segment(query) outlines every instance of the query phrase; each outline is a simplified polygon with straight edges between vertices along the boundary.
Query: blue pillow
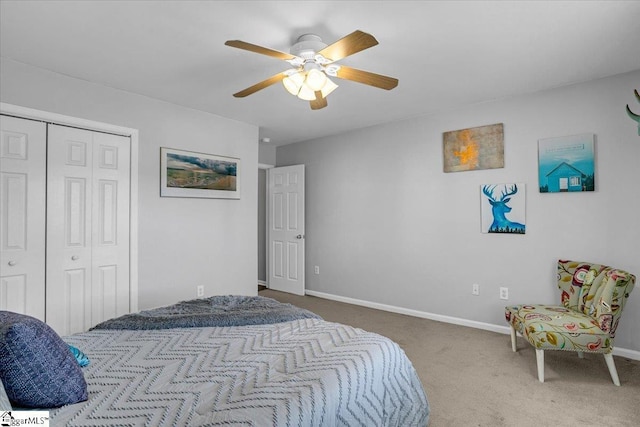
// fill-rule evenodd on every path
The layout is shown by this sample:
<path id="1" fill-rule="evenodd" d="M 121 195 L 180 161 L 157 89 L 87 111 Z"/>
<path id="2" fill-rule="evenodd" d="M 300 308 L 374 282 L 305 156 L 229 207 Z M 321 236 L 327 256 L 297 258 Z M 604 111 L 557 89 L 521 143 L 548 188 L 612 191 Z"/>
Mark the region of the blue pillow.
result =
<path id="1" fill-rule="evenodd" d="M 5 391 L 10 401 L 15 405 L 28 408 L 54 408 L 87 400 L 88 396 L 86 383 L 81 369 L 66 343 L 47 325 L 41 321 L 32 317 L 8 311 L 0 311 L 0 379 L 4 384 Z"/>
<path id="2" fill-rule="evenodd" d="M 80 367 L 84 367 L 89 365 L 90 364 L 90 360 L 88 358 L 81 350 L 76 347 L 69 344 L 69 348 L 71 352 L 74 356 L 76 360 Z"/>

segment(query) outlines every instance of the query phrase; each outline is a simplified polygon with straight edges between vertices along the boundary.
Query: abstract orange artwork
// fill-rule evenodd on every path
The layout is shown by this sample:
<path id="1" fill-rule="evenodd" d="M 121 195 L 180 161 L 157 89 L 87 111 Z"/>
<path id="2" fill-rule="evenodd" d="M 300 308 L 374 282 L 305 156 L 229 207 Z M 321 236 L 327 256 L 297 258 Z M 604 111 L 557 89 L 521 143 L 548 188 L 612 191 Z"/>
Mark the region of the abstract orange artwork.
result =
<path id="1" fill-rule="evenodd" d="M 485 169 L 504 168 L 504 140 L 503 123 L 447 132 L 443 133 L 444 172 L 454 172 Z"/>

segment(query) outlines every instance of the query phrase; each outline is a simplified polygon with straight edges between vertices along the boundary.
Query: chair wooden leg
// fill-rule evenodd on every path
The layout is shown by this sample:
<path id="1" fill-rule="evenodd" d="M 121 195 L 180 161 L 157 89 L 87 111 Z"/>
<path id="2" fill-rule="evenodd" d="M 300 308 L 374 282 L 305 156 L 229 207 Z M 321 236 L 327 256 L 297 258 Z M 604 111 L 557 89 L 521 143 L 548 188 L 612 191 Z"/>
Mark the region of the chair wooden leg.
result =
<path id="1" fill-rule="evenodd" d="M 617 372 L 614 361 L 613 356 L 611 353 L 607 353 L 609 354 L 604 354 L 605 360 L 607 365 L 613 382 L 616 386 L 620 386 L 619 378 Z"/>
<path id="2" fill-rule="evenodd" d="M 536 357 L 537 365 L 538 377 L 539 381 L 543 383 L 544 381 L 544 350 L 538 349 L 536 349 Z"/>
<path id="3" fill-rule="evenodd" d="M 511 327 L 511 339 L 512 351 L 515 352 L 517 351 L 516 331 L 514 327 L 512 325 Z"/>

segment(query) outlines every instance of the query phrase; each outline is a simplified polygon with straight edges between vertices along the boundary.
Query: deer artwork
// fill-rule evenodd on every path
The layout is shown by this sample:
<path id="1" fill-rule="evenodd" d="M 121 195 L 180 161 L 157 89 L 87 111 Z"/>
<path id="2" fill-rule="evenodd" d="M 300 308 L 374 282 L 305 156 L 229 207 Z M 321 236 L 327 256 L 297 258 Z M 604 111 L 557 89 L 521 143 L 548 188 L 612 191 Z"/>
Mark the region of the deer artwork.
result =
<path id="1" fill-rule="evenodd" d="M 631 118 L 637 122 L 638 122 L 638 135 L 640 135 L 640 115 L 636 114 L 630 109 L 628 104 L 627 103 L 626 109 L 627 113 L 629 116 Z M 640 95 L 638 91 L 634 89 L 634 93 L 636 98 L 640 103 Z"/>
<path id="2" fill-rule="evenodd" d="M 482 191 L 485 196 L 487 196 L 492 207 L 493 221 L 488 231 L 490 233 L 517 233 L 524 234 L 525 230 L 525 225 L 515 222 L 513 222 L 506 218 L 505 214 L 509 213 L 513 209 L 506 204 L 512 199 L 509 197 L 517 193 L 518 189 L 516 183 L 512 187 L 504 189 L 499 200 L 496 200 L 493 195 L 493 191 L 496 187 L 483 186 Z"/>

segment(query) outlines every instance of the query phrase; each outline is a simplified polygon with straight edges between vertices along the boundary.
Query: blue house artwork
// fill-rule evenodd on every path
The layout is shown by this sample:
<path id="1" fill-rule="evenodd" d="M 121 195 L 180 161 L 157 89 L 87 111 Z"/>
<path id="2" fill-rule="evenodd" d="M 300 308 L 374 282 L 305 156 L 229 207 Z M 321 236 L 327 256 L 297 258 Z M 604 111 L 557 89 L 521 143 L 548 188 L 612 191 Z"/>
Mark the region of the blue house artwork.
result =
<path id="1" fill-rule="evenodd" d="M 587 176 L 575 167 L 570 165 L 565 162 L 563 162 L 546 175 L 547 192 L 557 192 L 586 191 L 585 187 L 587 180 Z"/>
<path id="2" fill-rule="evenodd" d="M 539 140 L 539 189 L 541 193 L 594 191 L 595 174 L 594 149 L 594 134 L 582 134 L 569 136 L 543 139 Z"/>

